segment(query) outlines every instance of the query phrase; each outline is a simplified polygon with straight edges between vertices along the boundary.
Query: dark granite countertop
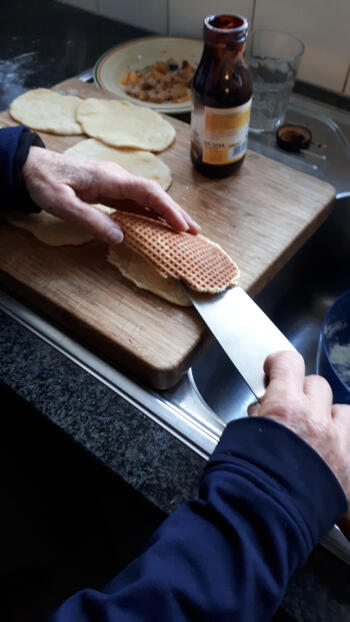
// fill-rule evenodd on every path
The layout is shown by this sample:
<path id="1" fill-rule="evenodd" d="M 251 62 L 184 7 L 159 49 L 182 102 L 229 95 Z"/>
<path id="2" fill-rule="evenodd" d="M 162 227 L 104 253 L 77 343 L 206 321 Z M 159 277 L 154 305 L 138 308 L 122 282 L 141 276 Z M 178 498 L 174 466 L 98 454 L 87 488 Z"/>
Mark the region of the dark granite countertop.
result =
<path id="1" fill-rule="evenodd" d="M 34 0 L 30 2 L 23 0 L 15 0 L 6 4 L 6 9 L 2 8 L 0 31 L 0 110 L 7 109 L 14 97 L 31 88 L 49 87 L 67 78 L 73 77 L 92 67 L 101 54 L 110 48 L 124 41 L 150 34 L 145 31 L 98 16 L 52 0 Z"/>
<path id="2" fill-rule="evenodd" d="M 169 512 L 183 500 L 194 495 L 204 461 L 181 443 L 136 409 L 128 402 L 91 376 L 4 314 L 0 314 L 0 340 L 3 347 L 1 376 L 8 385 L 95 455 L 164 511 Z M 106 19 L 55 1 L 39 0 L 29 4 L 23 0 L 16 0 L 8 6 L 0 26 L 0 109 L 6 109 L 14 97 L 30 88 L 49 87 L 69 77 L 73 77 L 92 67 L 99 56 L 108 49 L 124 41 L 150 34 L 133 27 Z"/>
<path id="3" fill-rule="evenodd" d="M 136 409 L 131 404 L 7 314 L 0 311 L 0 375 L 2 382 L 28 404 L 89 452 L 163 512 L 169 513 L 185 499 L 195 496 L 204 461 L 170 434 Z M 146 32 L 50 0 L 38 0 L 29 3 L 24 0 L 14 0 L 3 10 L 0 25 L 0 110 L 6 109 L 14 97 L 29 88 L 48 87 L 67 78 L 75 76 L 93 66 L 97 58 L 109 48 L 125 40 L 145 36 Z M 319 621 L 336 622 L 350 620 L 350 569 L 319 546 L 305 565 L 291 581 L 281 609 L 275 620 Z"/>

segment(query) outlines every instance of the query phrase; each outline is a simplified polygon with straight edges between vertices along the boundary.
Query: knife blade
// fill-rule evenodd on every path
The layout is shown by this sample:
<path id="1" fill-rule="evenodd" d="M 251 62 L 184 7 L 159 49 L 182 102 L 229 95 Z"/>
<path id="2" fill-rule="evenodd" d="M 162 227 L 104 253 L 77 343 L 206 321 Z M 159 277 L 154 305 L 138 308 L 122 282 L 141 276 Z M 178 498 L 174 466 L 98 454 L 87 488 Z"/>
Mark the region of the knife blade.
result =
<path id="1" fill-rule="evenodd" d="M 186 293 L 214 336 L 231 360 L 259 402 L 266 391 L 263 367 L 266 356 L 271 353 L 281 350 L 296 350 L 284 335 L 245 291 L 239 286 L 233 287 L 218 295 L 203 294 L 190 289 L 185 286 Z"/>

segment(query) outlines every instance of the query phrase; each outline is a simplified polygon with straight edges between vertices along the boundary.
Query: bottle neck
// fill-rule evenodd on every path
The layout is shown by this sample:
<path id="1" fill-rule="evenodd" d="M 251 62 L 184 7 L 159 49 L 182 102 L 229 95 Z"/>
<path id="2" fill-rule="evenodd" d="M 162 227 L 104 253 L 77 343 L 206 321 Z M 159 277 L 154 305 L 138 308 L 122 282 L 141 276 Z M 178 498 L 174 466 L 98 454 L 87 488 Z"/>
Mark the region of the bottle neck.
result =
<path id="1" fill-rule="evenodd" d="M 204 47 L 210 54 L 215 51 L 221 55 L 229 53 L 237 58 L 243 54 L 245 47 L 245 43 L 248 32 L 248 22 L 244 17 L 233 15 L 210 15 L 204 19 Z"/>
<path id="2" fill-rule="evenodd" d="M 203 53 L 192 82 L 194 96 L 199 97 L 206 106 L 223 108 L 237 106 L 245 103 L 251 98 L 252 92 L 251 80 L 246 61 L 243 54 L 248 27 L 246 18 L 238 16 L 214 16 L 207 17 L 204 21 L 204 46 Z"/>

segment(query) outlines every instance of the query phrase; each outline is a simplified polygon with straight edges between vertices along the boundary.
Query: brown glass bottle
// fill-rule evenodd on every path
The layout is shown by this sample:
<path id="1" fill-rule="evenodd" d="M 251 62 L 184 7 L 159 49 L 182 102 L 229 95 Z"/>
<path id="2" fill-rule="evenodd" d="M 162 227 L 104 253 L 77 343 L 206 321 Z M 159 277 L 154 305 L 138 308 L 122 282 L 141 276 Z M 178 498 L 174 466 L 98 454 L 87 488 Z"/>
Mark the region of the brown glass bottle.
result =
<path id="1" fill-rule="evenodd" d="M 243 162 L 246 150 L 252 92 L 252 84 L 250 74 L 244 56 L 244 51 L 248 30 L 248 24 L 246 18 L 234 15 L 210 15 L 204 19 L 204 48 L 200 62 L 194 76 L 192 85 L 193 107 L 191 118 L 191 158 L 196 170 L 209 177 L 225 177 L 237 171 Z"/>

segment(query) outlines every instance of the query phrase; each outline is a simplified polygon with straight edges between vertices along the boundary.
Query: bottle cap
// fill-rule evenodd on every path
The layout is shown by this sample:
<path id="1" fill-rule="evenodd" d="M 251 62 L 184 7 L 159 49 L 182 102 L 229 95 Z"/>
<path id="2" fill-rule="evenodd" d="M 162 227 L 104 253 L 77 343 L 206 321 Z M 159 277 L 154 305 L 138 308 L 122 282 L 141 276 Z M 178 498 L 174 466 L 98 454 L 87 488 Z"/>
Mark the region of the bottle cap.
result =
<path id="1" fill-rule="evenodd" d="M 276 135 L 277 144 L 283 149 L 289 151 L 297 152 L 301 149 L 307 149 L 311 143 L 312 135 L 310 130 L 306 127 L 289 124 L 281 125 L 277 130 Z"/>

